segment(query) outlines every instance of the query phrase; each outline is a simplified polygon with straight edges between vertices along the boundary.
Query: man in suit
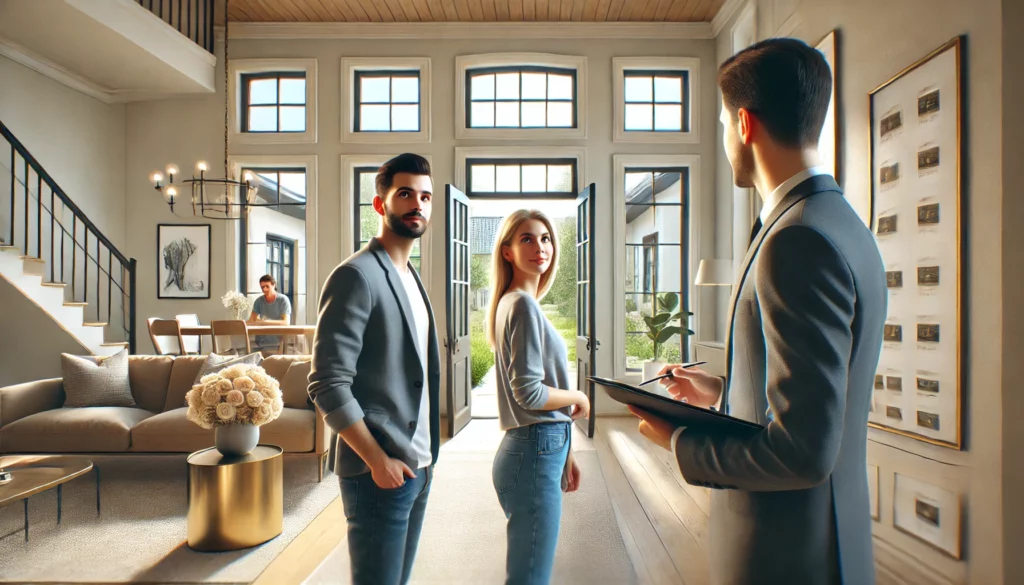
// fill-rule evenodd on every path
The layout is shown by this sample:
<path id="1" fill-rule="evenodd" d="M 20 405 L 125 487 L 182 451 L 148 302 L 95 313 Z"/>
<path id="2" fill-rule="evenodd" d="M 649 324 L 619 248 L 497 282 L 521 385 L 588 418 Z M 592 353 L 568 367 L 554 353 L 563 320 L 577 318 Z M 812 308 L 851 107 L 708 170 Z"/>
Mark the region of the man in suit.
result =
<path id="1" fill-rule="evenodd" d="M 326 282 L 321 295 L 309 387 L 310 396 L 325 418 L 325 424 L 338 434 L 333 453 L 347 522 L 353 584 L 358 585 L 397 585 L 407 583 L 413 565 L 439 445 L 439 408 L 440 360 L 431 304 L 409 259 L 415 241 L 426 231 L 431 215 L 433 189 L 429 164 L 422 156 L 404 153 L 384 164 L 378 172 L 373 208 L 382 218 L 377 238 L 336 267 Z"/>
<path id="2" fill-rule="evenodd" d="M 719 70 L 725 145 L 738 187 L 756 187 L 765 202 L 732 297 L 726 381 L 697 369 L 664 368 L 675 375 L 665 383 L 672 396 L 698 406 L 723 408 L 730 415 L 762 425 L 762 430 L 724 432 L 692 427 L 679 429 L 665 420 L 638 409 L 641 434 L 672 452 L 687 483 L 714 488 L 709 523 L 712 582 L 718 585 L 834 584 L 871 585 L 874 581 L 866 467 L 866 430 L 874 376 L 880 354 L 887 299 L 883 264 L 870 231 L 845 200 L 833 177 L 818 166 L 816 147 L 830 98 L 831 78 L 827 63 L 817 51 L 796 39 L 772 39 L 756 44 L 727 60 Z"/>

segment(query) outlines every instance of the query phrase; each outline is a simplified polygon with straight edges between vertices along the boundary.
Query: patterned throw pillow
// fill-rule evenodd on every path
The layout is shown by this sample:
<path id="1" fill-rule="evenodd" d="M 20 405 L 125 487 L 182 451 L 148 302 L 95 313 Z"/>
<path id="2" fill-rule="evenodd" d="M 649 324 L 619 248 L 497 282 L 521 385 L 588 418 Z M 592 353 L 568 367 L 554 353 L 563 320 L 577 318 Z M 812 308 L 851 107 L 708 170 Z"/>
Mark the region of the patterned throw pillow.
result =
<path id="1" fill-rule="evenodd" d="M 105 358 L 83 357 L 61 353 L 63 384 L 66 397 L 64 407 L 85 407 L 108 406 L 135 407 L 136 403 L 131 393 L 128 368 L 129 364 L 128 351 L 125 349 L 116 354 Z"/>
<path id="2" fill-rule="evenodd" d="M 262 355 L 259 351 L 243 356 L 227 355 L 209 354 L 206 361 L 198 373 L 192 385 L 199 384 L 201 378 L 209 374 L 214 373 L 238 364 L 244 364 L 254 366 L 259 366 L 262 362 Z"/>

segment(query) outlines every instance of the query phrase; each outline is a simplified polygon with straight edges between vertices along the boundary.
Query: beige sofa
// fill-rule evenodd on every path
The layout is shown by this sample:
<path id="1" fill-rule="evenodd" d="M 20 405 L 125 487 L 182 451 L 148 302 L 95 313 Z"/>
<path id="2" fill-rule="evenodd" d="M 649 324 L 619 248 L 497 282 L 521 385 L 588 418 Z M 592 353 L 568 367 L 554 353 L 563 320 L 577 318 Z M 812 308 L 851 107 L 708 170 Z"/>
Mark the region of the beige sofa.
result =
<path id="1" fill-rule="evenodd" d="M 137 407 L 103 407 L 63 408 L 65 397 L 61 378 L 41 380 L 0 388 L 0 453 L 83 453 L 98 454 L 121 453 L 188 453 L 213 446 L 215 432 L 202 428 L 186 419 L 185 397 L 205 360 L 205 356 L 129 356 L 129 382 Z M 270 356 L 261 363 L 268 374 L 281 382 L 286 405 L 277 419 L 260 428 L 260 443 L 279 445 L 286 454 L 301 454 L 319 459 L 319 476 L 322 480 L 329 439 L 322 417 L 312 404 L 305 400 L 305 383 L 296 377 L 285 375 L 292 361 L 309 361 L 309 356 Z M 287 382 L 296 387 L 284 387 Z"/>

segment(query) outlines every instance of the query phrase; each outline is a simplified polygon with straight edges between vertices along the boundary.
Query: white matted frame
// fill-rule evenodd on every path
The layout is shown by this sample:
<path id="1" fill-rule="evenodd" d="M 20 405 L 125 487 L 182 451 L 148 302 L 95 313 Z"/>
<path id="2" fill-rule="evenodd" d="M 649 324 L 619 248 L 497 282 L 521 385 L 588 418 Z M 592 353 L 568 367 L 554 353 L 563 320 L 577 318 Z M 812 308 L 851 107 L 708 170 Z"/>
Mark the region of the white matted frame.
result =
<path id="1" fill-rule="evenodd" d="M 241 169 L 248 168 L 300 167 L 305 169 L 306 177 L 306 219 L 305 223 L 306 237 L 306 313 L 305 318 L 307 323 L 316 323 L 319 291 L 318 280 L 318 225 L 317 202 L 318 198 L 317 155 L 231 155 L 228 160 L 229 171 L 233 178 L 239 178 Z M 241 284 L 238 280 L 239 275 L 238 232 L 239 220 L 227 221 L 225 250 L 226 264 L 226 281 L 228 290 L 239 290 Z"/>
<path id="2" fill-rule="evenodd" d="M 341 182 L 340 241 L 341 257 L 346 258 L 355 252 L 355 206 L 358 195 L 354 190 L 355 169 L 360 167 L 379 166 L 398 155 L 399 151 L 390 154 L 340 155 Z M 443 226 L 439 228 L 429 227 L 420 240 L 420 275 L 428 275 L 431 264 L 431 235 L 433 229 L 441 229 L 443 234 Z M 432 227 L 439 217 L 443 221 L 443 187 L 435 183 L 432 199 L 433 207 L 431 222 Z M 431 277 L 422 278 L 423 285 L 429 296 Z M 429 162 L 433 166 L 432 155 L 420 154 Z M 438 201 L 441 207 L 439 212 Z"/>
<path id="3" fill-rule="evenodd" d="M 898 530 L 919 539 L 954 559 L 961 559 L 962 531 L 962 521 L 961 498 L 958 493 L 901 473 L 895 473 L 893 503 L 893 526 Z"/>
<path id="4" fill-rule="evenodd" d="M 456 56 L 455 130 L 457 139 L 483 138 L 513 140 L 586 139 L 587 132 L 587 58 L 583 56 L 563 55 L 539 53 L 496 53 L 487 54 Z M 467 71 L 480 68 L 503 67 L 517 67 L 515 66 L 546 67 L 576 70 L 575 95 L 576 128 L 470 128 L 467 116 Z"/>
<path id="5" fill-rule="evenodd" d="M 308 144 L 317 143 L 317 59 L 240 59 L 229 61 L 228 98 L 230 140 L 237 144 Z M 305 132 L 243 132 L 241 126 L 241 96 L 240 88 L 242 75 L 264 73 L 271 72 L 305 72 L 306 104 Z"/>
<path id="6" fill-rule="evenodd" d="M 460 147 L 455 149 L 455 174 L 451 183 L 464 192 L 469 193 L 469 185 L 467 185 L 467 159 L 539 159 L 556 158 L 575 159 L 577 183 L 573 188 L 577 193 L 588 183 L 585 164 L 586 152 L 586 147 L 532 147 L 507 147 L 495 146 L 493 147 Z"/>
<path id="7" fill-rule="evenodd" d="M 615 142 L 675 143 L 693 144 L 700 142 L 700 59 L 691 57 L 622 57 L 613 59 L 613 138 Z M 627 71 L 648 71 L 687 72 L 686 94 L 682 98 L 688 107 L 685 113 L 689 121 L 689 130 L 682 131 L 625 131 L 625 75 Z"/>
<path id="8" fill-rule="evenodd" d="M 625 281 L 621 276 L 625 274 L 626 261 L 625 252 L 626 215 L 625 192 L 625 174 L 628 168 L 688 168 L 687 198 L 684 205 L 689 205 L 689 215 L 687 239 L 688 247 L 686 257 L 689 280 L 686 284 L 687 292 L 692 303 L 689 309 L 694 313 L 689 327 L 698 334 L 689 337 L 688 342 L 692 345 L 700 336 L 703 321 L 699 292 L 692 279 L 701 257 L 702 194 L 701 161 L 699 155 L 614 155 L 613 160 L 613 201 L 614 281 L 614 378 L 632 383 L 641 382 L 641 372 L 627 373 L 626 367 L 625 322 Z"/>
<path id="9" fill-rule="evenodd" d="M 343 58 L 341 64 L 341 142 L 346 143 L 388 144 L 399 143 L 429 143 L 431 138 L 431 62 L 429 58 L 421 57 L 392 57 L 387 58 Z M 355 102 L 355 76 L 358 71 L 415 71 L 419 71 L 419 81 L 420 85 L 419 98 L 420 115 L 419 124 L 420 130 L 416 132 L 358 132 L 355 127 L 355 109 L 360 105 Z"/>

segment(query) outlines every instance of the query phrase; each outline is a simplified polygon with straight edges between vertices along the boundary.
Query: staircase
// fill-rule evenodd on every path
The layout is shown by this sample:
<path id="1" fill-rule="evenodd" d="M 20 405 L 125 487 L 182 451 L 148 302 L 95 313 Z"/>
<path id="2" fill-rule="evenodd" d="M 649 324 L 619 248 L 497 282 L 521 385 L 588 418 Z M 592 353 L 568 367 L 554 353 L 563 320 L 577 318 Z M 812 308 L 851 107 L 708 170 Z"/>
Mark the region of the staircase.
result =
<path id="1" fill-rule="evenodd" d="M 125 257 L 95 226 L 73 202 L 4 124 L 0 122 L 0 215 L 0 277 L 29 299 L 81 345 L 95 355 L 112 355 L 127 347 L 134 355 L 136 346 L 135 307 L 135 287 L 136 261 Z M 7 332 L 6 335 L 30 334 L 32 332 Z"/>

